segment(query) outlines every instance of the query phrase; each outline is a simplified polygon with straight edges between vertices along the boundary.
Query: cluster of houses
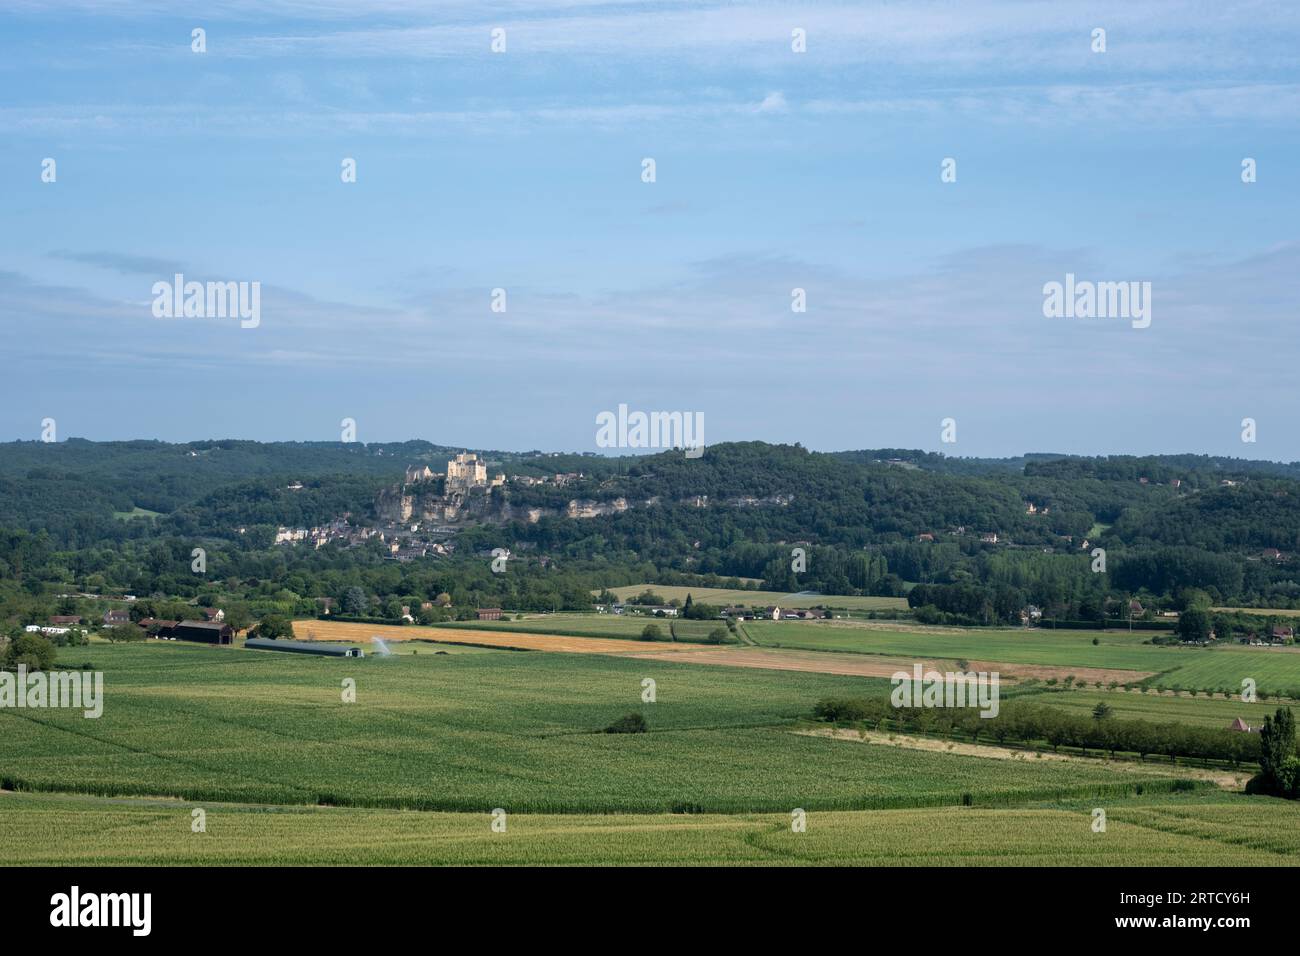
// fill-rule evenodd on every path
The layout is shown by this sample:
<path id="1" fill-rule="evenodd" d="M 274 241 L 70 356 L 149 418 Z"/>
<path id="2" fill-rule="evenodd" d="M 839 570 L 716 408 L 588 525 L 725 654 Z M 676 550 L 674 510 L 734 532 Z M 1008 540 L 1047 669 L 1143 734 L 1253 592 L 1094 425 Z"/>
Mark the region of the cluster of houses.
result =
<path id="1" fill-rule="evenodd" d="M 774 606 L 762 608 L 750 608 L 742 606 L 728 606 L 719 611 L 722 619 L 747 620 L 814 620 L 832 617 L 830 612 L 818 609 L 784 609 Z M 682 609 L 676 605 L 656 605 L 621 603 L 596 605 L 597 612 L 617 615 L 667 617 L 678 617 Z"/>
<path id="2" fill-rule="evenodd" d="M 997 531 L 981 532 L 979 537 L 980 543 L 996 544 L 1000 541 L 1007 543 Z M 935 534 L 930 532 L 923 532 L 916 535 L 916 542 L 934 542 L 936 538 Z M 948 536 L 964 536 L 967 532 L 967 528 L 963 526 L 958 526 L 947 531 Z"/>
<path id="3" fill-rule="evenodd" d="M 1267 637 L 1260 635 L 1250 635 L 1241 639 L 1241 643 L 1253 646 L 1275 646 L 1293 643 L 1294 639 L 1294 627 L 1286 625 L 1275 625 L 1271 629 Z"/>
<path id="4" fill-rule="evenodd" d="M 332 543 L 338 543 L 345 547 L 355 547 L 376 538 L 381 543 L 389 558 L 402 563 L 429 556 L 449 556 L 455 551 L 455 543 L 443 539 L 452 529 L 426 528 L 424 535 L 418 522 L 409 527 L 394 525 L 386 527 L 352 527 L 345 518 L 340 518 L 326 525 L 310 528 L 278 527 L 275 544 L 309 544 L 318 549 Z"/>
<path id="5" fill-rule="evenodd" d="M 202 619 L 186 620 L 141 619 L 137 624 L 151 637 L 162 640 L 188 640 L 219 644 L 229 644 L 233 642 L 234 632 L 232 627 L 224 622 L 224 611 L 205 607 Z M 83 618 L 77 615 L 55 615 L 50 617 L 45 625 L 34 624 L 25 626 L 25 632 L 50 637 L 56 637 L 69 634 L 74 630 L 83 630 L 87 627 Z M 104 612 L 101 619 L 102 627 L 109 628 L 130 624 L 132 618 L 127 610 L 115 609 Z"/>
<path id="6" fill-rule="evenodd" d="M 524 475 L 515 475 L 510 478 L 511 483 L 517 484 L 523 487 L 530 487 L 546 485 L 553 485 L 557 487 L 563 487 L 586 478 L 586 474 L 579 472 L 557 473 L 552 476 L 535 477 Z"/>

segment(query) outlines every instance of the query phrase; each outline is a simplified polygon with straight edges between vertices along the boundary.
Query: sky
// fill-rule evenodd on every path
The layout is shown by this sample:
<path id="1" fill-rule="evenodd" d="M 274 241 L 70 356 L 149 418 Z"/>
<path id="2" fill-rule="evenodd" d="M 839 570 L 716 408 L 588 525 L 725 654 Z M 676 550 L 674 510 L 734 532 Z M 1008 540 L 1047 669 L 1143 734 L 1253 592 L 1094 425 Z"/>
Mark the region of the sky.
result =
<path id="1" fill-rule="evenodd" d="M 902 2 L 755 3 L 599 0 L 410 3 L 285 0 L 212 0 L 198 14 L 155 0 L 0 0 L 0 440 L 37 439 L 51 418 L 58 438 L 337 440 L 348 418 L 359 441 L 419 439 L 474 448 L 596 451 L 596 415 L 619 408 L 701 414 L 706 443 L 758 439 L 824 450 L 906 446 L 957 455 L 1202 453 L 1300 460 L 1299 5 L 1281 2 Z M 260 283 L 260 320 L 155 317 L 154 285 L 179 273 L 188 281 Z M 1150 283 L 1151 320 L 1044 316 L 1044 284 L 1077 281 Z M 1255 420 L 1256 442 L 1242 442 L 1244 418 Z M 356 161 L 356 182 L 343 182 L 344 160 Z"/>

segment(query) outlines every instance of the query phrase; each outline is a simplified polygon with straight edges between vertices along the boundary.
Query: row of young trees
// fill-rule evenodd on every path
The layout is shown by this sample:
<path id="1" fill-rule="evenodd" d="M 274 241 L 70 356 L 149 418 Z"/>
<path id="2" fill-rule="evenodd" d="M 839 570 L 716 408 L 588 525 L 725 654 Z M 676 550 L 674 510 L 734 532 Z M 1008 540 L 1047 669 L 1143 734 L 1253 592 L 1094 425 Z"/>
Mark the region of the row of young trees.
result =
<path id="1" fill-rule="evenodd" d="M 863 722 L 877 729 L 885 725 L 905 730 L 944 735 L 956 733 L 973 738 L 1028 744 L 1045 743 L 1056 750 L 1063 746 L 1089 751 L 1134 754 L 1143 759 L 1151 755 L 1226 761 L 1235 764 L 1260 761 L 1262 735 L 1176 723 L 1158 723 L 1114 718 L 1102 710 L 1087 718 L 1039 704 L 1017 701 L 1005 701 L 995 717 L 982 717 L 975 708 L 895 708 L 887 698 L 827 698 L 816 703 L 814 717 L 831 722 Z M 1294 735 L 1289 746 L 1294 757 Z"/>

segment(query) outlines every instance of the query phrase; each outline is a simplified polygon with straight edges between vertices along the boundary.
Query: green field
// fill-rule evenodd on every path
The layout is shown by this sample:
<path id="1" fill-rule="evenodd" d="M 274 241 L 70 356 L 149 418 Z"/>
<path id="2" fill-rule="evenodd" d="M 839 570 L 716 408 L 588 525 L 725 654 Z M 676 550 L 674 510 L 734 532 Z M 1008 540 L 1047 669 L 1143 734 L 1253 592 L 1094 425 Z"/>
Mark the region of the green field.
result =
<path id="1" fill-rule="evenodd" d="M 136 506 L 129 511 L 114 511 L 114 517 L 123 520 L 131 520 L 141 518 L 147 518 L 160 517 L 161 513 Z"/>
<path id="2" fill-rule="evenodd" d="M 1300 617 L 1300 609 L 1272 609 L 1250 608 L 1220 607 L 1216 607 L 1212 610 L 1230 613 L 1240 613 L 1267 616 Z"/>
<path id="3" fill-rule="evenodd" d="M 1300 698 L 1300 647 L 1255 648 L 1234 645 L 1196 652 L 1200 649 L 1173 649 L 1187 655 L 1187 661 L 1159 679 L 1164 686 L 1204 689 L 1229 689 L 1240 694 L 1243 678 L 1254 679 L 1258 692 L 1270 695 L 1282 694 L 1292 698 Z"/>
<path id="4" fill-rule="evenodd" d="M 908 610 L 906 598 L 856 596 L 790 594 L 781 592 L 722 589 L 697 587 L 640 584 L 611 588 L 611 592 L 621 600 L 635 597 L 649 589 L 666 601 L 677 600 L 683 603 L 689 594 L 694 601 L 714 605 L 743 605 L 749 607 L 776 606 L 786 608 L 808 608 L 822 606 L 839 609 L 862 610 Z"/>
<path id="5" fill-rule="evenodd" d="M 105 673 L 104 716 L 94 721 L 68 710 L 0 710 L 0 791 L 0 832 L 11 864 L 566 864 L 1194 865 L 1278 864 L 1300 860 L 1300 805 L 1220 791 L 1192 768 L 1099 759 L 995 759 L 991 756 L 808 735 L 806 718 L 820 697 L 886 695 L 887 680 L 630 659 L 617 656 L 505 651 L 404 643 L 393 658 L 327 659 L 165 642 L 64 648 L 63 667 L 89 664 Z M 1017 692 L 1078 714 L 1104 699 L 1120 716 L 1221 725 L 1244 710 L 1234 701 L 1020 688 Z M 650 733 L 608 735 L 601 730 L 629 711 L 644 714 Z M 207 811 L 207 833 L 191 833 L 189 812 L 198 805 Z M 1108 833 L 1091 832 L 1091 808 L 1107 809 Z M 808 813 L 807 833 L 791 832 L 789 815 L 797 807 Z M 507 812 L 507 833 L 494 833 L 489 825 L 495 807 Z M 341 701 L 342 679 L 356 680 L 356 703 Z M 656 680 L 656 702 L 640 700 L 645 677 Z"/>
<path id="6" fill-rule="evenodd" d="M 1243 678 L 1253 678 L 1259 691 L 1270 694 L 1300 690 L 1300 648 L 1253 648 L 1237 645 L 1207 648 L 1149 645 L 1150 633 L 1114 631 L 1103 632 L 1041 629 L 996 630 L 988 629 L 882 627 L 841 622 L 777 622 L 759 621 L 745 624 L 747 631 L 760 645 L 792 648 L 1045 665 L 1123 669 L 1157 674 L 1149 683 L 1198 690 L 1230 689 L 1240 694 Z"/>
<path id="7" fill-rule="evenodd" d="M 790 732 L 821 696 L 884 693 L 887 681 L 622 659 L 608 656 L 510 652 L 340 660 L 166 644 L 79 647 L 77 654 L 105 672 L 105 714 L 96 721 L 67 710 L 0 710 L 0 775 L 7 788 L 166 796 L 239 802 L 340 805 L 466 811 L 500 807 L 522 812 L 661 812 L 675 810 L 743 812 L 954 805 L 968 793 L 976 803 L 1005 804 L 1055 796 L 1122 793 L 1144 780 L 1150 788 L 1170 783 L 1157 769 L 1116 774 L 1103 763 L 1026 763 L 1012 776 L 998 760 L 858 745 Z M 634 710 L 646 714 L 650 734 L 601 734 L 614 719 Z M 339 684 L 345 676 L 357 680 L 357 703 L 342 703 Z M 641 704 L 641 679 L 657 680 L 657 703 Z"/>
<path id="8" fill-rule="evenodd" d="M 1300 859 L 1300 805 L 1226 794 L 1184 794 L 1107 804 L 1107 832 L 1092 833 L 1091 804 L 1057 804 L 1014 809 L 950 808 L 808 813 L 806 833 L 792 832 L 789 814 L 683 815 L 506 815 L 506 832 L 491 832 L 489 811 L 456 814 L 334 808 L 297 808 L 204 804 L 206 832 L 191 832 L 193 802 L 0 793 L 0 835 L 9 865 L 437 865 L 522 865 L 599 863 L 617 865 L 797 865 L 817 864 L 906 866 L 1079 865 L 1295 865 Z"/>
<path id="9" fill-rule="evenodd" d="M 1254 727 L 1262 724 L 1265 714 L 1271 715 L 1278 707 L 1275 703 L 1245 703 L 1238 698 L 1229 700 L 1214 698 L 1173 696 L 1148 692 L 1137 693 L 1120 691 L 1030 689 L 1015 694 L 1016 698 L 1049 704 L 1054 708 L 1078 715 L 1089 715 L 1098 703 L 1104 703 L 1112 709 L 1114 718 L 1162 723 L 1175 722 L 1215 728 L 1227 728 L 1238 716 Z"/>

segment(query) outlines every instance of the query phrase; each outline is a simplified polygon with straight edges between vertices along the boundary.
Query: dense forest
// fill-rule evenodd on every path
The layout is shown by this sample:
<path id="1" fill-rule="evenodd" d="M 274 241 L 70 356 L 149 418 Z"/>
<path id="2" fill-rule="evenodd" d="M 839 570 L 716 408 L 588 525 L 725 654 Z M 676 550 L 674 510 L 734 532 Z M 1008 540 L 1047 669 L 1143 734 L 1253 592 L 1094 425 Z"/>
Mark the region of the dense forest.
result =
<path id="1" fill-rule="evenodd" d="M 109 442 L 0 444 L 0 613 L 9 627 L 76 604 L 70 593 L 239 601 L 260 612 L 312 613 L 322 597 L 338 602 L 362 592 L 372 617 L 446 597 L 455 606 L 489 604 L 524 610 L 584 608 L 596 589 L 647 581 L 818 592 L 828 595 L 906 595 L 920 617 L 959 623 L 1016 623 L 1031 606 L 1051 618 L 1086 621 L 1180 610 L 1194 602 L 1251 607 L 1300 608 L 1300 466 L 1197 456 L 1087 458 L 1043 455 L 997 460 L 961 459 L 899 448 L 816 454 L 798 446 L 746 442 L 712 446 L 697 460 L 677 452 L 627 457 L 479 451 L 508 482 L 495 492 L 505 516 L 540 508 L 537 521 L 488 517 L 458 526 L 451 552 L 400 563 L 376 540 L 313 547 L 274 543 L 277 529 L 312 527 L 346 517 L 357 528 L 376 523 L 379 493 L 398 486 L 410 464 L 441 470 L 458 449 L 417 441 L 399 443 Z M 621 498 L 627 509 L 591 518 L 565 517 L 571 501 L 614 502 Z M 492 549 L 510 549 L 509 574 L 490 571 Z M 197 546 L 209 555 L 205 573 L 193 573 L 190 556 Z M 557 475 L 567 481 L 528 485 L 513 478 Z"/>

